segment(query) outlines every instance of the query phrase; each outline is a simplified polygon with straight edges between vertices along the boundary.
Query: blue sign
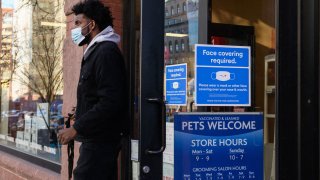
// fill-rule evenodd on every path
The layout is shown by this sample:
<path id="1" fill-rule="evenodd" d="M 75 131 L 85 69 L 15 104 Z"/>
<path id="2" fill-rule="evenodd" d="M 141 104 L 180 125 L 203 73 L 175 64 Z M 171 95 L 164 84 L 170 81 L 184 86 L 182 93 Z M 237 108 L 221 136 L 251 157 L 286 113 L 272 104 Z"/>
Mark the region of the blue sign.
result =
<path id="1" fill-rule="evenodd" d="M 263 117 L 262 113 L 204 113 L 200 114 L 192 113 L 179 113 L 174 115 L 174 180 L 223 180 L 230 179 L 235 180 L 239 179 L 244 180 L 263 180 Z"/>
<path id="2" fill-rule="evenodd" d="M 167 105 L 186 105 L 187 103 L 187 64 L 179 64 L 175 65 L 168 65 L 165 67 L 166 77 L 166 89 L 165 87 Z"/>
<path id="3" fill-rule="evenodd" d="M 244 46 L 227 46 L 205 45 L 196 45 L 195 62 L 195 94 L 196 92 L 195 102 L 197 106 L 251 106 L 251 77 L 250 64 L 251 60 L 250 47 Z"/>

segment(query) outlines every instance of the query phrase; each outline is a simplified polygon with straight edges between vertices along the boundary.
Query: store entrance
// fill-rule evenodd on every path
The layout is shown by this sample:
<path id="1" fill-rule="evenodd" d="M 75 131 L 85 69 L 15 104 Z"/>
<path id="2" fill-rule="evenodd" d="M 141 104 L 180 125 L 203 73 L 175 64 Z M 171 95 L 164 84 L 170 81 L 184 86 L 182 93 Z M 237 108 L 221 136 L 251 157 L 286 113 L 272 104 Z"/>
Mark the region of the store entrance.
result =
<path id="1" fill-rule="evenodd" d="M 318 125 L 318 113 L 311 112 L 318 107 L 317 96 L 313 96 L 311 91 L 318 92 L 317 72 L 309 71 L 318 67 L 318 60 L 319 54 L 315 52 L 318 46 L 318 20 L 318 5 L 315 1 L 296 3 L 292 3 L 286 0 L 275 1 L 263 0 L 253 0 L 243 1 L 231 0 L 227 1 L 213 0 L 169 0 L 149 3 L 142 0 L 136 0 L 131 7 L 136 7 L 135 12 L 127 13 L 131 23 L 130 30 L 130 53 L 132 91 L 131 95 L 132 115 L 134 120 L 131 141 L 131 160 L 132 179 L 173 179 L 176 171 L 176 165 L 174 159 L 176 155 L 173 145 L 176 140 L 174 136 L 175 114 L 195 112 L 200 113 L 213 113 L 230 112 L 234 113 L 247 112 L 263 113 L 264 135 L 263 141 L 259 145 L 263 147 L 263 168 L 263 179 L 291 179 L 304 177 L 318 177 L 316 170 L 318 166 L 318 137 L 314 136 L 319 130 L 309 131 Z M 195 53 L 197 44 L 209 46 L 231 46 L 250 47 L 251 75 L 251 104 L 246 106 L 198 106 L 195 101 L 196 94 L 195 89 Z M 171 83 L 166 83 L 166 73 L 170 68 L 186 72 L 181 74 L 183 78 Z M 177 93 L 169 104 L 166 91 L 169 87 L 175 89 L 184 88 L 185 92 Z M 165 112 L 163 100 L 167 102 Z M 188 157 L 184 156 L 183 162 L 187 161 Z M 164 144 L 167 148 L 162 154 Z M 180 86 L 183 80 L 185 86 Z M 309 84 L 300 84 L 307 81 Z M 242 176 L 237 178 L 247 179 Z M 311 139 L 315 140 L 312 144 Z M 227 156 L 231 158 L 236 156 Z"/>

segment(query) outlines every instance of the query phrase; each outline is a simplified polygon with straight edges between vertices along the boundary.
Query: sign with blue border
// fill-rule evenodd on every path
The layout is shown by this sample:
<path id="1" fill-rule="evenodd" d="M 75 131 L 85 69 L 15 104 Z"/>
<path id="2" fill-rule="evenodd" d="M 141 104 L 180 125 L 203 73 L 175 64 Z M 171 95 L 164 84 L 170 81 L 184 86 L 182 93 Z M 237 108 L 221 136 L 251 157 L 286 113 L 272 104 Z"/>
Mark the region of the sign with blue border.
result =
<path id="1" fill-rule="evenodd" d="M 174 180 L 224 180 L 228 179 L 237 180 L 263 180 L 263 113 L 178 113 L 174 117 Z"/>
<path id="2" fill-rule="evenodd" d="M 250 69 L 251 58 L 250 47 L 246 46 L 199 45 L 198 43 L 195 47 L 195 104 L 198 106 L 251 106 L 251 73 Z"/>
<path id="3" fill-rule="evenodd" d="M 187 65 L 185 62 L 184 64 L 168 65 L 165 68 L 165 75 L 166 79 L 165 94 L 167 105 L 186 105 L 187 103 Z"/>

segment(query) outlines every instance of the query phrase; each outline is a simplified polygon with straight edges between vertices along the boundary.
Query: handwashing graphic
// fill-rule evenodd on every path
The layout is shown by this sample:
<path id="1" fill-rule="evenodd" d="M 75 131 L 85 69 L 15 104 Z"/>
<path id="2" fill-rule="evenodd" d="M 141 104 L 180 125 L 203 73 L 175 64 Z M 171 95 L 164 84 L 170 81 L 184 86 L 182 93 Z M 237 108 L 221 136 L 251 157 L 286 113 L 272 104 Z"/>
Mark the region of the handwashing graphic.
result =
<path id="1" fill-rule="evenodd" d="M 178 89 L 179 87 L 179 82 L 173 82 L 172 85 L 173 90 L 174 89 Z"/>
<path id="2" fill-rule="evenodd" d="M 227 71 L 219 71 L 211 73 L 211 79 L 220 81 L 224 81 L 235 80 L 235 74 L 233 73 L 231 73 Z"/>

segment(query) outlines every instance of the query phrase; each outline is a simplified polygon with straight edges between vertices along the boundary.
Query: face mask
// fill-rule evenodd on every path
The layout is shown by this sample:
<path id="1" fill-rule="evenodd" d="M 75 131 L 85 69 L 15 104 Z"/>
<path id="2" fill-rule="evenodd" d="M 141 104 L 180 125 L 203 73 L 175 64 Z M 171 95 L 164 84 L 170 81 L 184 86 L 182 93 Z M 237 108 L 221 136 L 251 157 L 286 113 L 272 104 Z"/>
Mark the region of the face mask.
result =
<path id="1" fill-rule="evenodd" d="M 77 45 L 80 46 L 84 44 L 83 42 L 84 42 L 86 38 L 91 32 L 91 31 L 86 34 L 87 35 L 82 35 L 82 29 L 83 29 L 87 27 L 91 22 L 89 23 L 84 27 L 82 28 L 81 27 L 75 28 L 71 30 L 71 34 L 73 42 Z"/>

